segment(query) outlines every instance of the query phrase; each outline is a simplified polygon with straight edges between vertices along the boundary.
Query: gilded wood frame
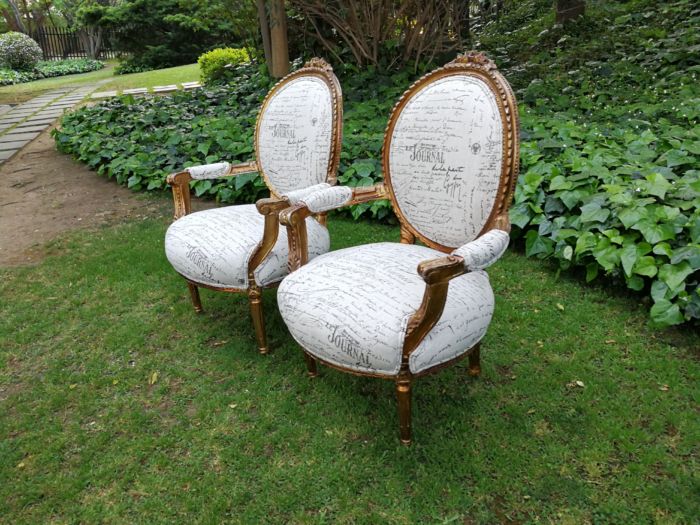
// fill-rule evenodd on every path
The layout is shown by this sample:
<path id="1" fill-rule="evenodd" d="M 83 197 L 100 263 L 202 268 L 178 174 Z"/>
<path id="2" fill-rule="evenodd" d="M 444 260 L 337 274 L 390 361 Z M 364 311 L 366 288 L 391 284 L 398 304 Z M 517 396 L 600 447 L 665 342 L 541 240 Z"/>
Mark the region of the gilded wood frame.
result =
<path id="1" fill-rule="evenodd" d="M 469 52 L 459 56 L 445 66 L 423 76 L 407 89 L 393 108 L 385 133 L 382 158 L 385 182 L 374 186 L 353 188 L 353 196 L 347 205 L 378 199 L 389 198 L 401 224 L 400 243 L 413 244 L 417 238 L 428 246 L 443 252 L 450 252 L 457 248 L 441 245 L 417 231 L 401 212 L 391 184 L 389 161 L 392 134 L 401 111 L 415 94 L 436 80 L 455 75 L 468 75 L 477 77 L 484 81 L 496 98 L 503 125 L 503 137 L 504 145 L 499 184 L 492 210 L 477 238 L 492 229 L 510 231 L 508 212 L 519 170 L 519 124 L 517 104 L 509 84 L 498 71 L 494 63 L 481 53 Z M 469 357 L 468 373 L 473 376 L 480 375 L 480 342 L 455 358 L 416 374 L 410 372 L 409 357 L 440 319 L 446 302 L 450 280 L 469 272 L 461 256 L 447 255 L 442 257 L 422 262 L 416 270 L 426 284 L 421 304 L 409 320 L 403 346 L 400 369 L 397 375 L 363 372 L 348 369 L 313 356 L 304 350 L 309 376 L 317 376 L 317 361 L 327 366 L 355 375 L 395 380 L 396 385 L 401 443 L 411 444 L 411 387 L 415 379 L 441 370 L 464 358 Z M 294 270 L 307 262 L 307 254 L 305 220 L 311 213 L 302 203 L 282 211 L 279 215 L 280 222 L 287 227 L 290 246 L 290 268 Z"/>
<path id="2" fill-rule="evenodd" d="M 233 166 L 221 178 L 237 176 L 246 173 L 259 172 L 271 193 L 271 197 L 259 200 L 256 204 L 257 209 L 264 217 L 264 230 L 262 238 L 250 257 L 247 272 L 249 284 L 247 288 L 221 288 L 194 281 L 182 276 L 186 280 L 195 311 L 199 313 L 203 311 L 199 291 L 200 287 L 228 293 L 246 293 L 249 300 L 258 349 L 261 354 L 268 353 L 262 306 L 262 287 L 255 282 L 254 272 L 270 253 L 277 240 L 279 232 L 278 213 L 290 205 L 287 199 L 279 195 L 257 161 L 253 161 Z M 321 79 L 329 89 L 331 96 L 332 114 L 330 154 L 326 178 L 326 182 L 332 185 L 336 184 L 342 139 L 342 90 L 331 66 L 322 58 L 312 58 L 300 69 L 284 77 L 270 90 L 263 101 L 257 118 L 254 142 L 256 152 L 259 151 L 259 127 L 266 109 L 276 93 L 289 83 L 299 78 L 311 76 Z M 191 199 L 189 183 L 193 180 L 188 171 L 168 175 L 167 180 L 173 191 L 175 221 L 191 212 Z M 325 214 L 320 214 L 315 217 L 320 223 L 325 225 Z M 263 288 L 272 288 L 278 286 L 280 282 L 274 282 Z"/>

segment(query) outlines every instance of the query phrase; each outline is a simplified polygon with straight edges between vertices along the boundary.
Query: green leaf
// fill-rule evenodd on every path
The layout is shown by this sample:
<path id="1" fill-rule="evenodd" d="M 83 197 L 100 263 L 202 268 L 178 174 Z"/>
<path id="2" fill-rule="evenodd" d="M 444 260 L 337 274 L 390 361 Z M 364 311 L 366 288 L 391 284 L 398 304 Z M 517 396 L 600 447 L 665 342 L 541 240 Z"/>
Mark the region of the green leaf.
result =
<path id="1" fill-rule="evenodd" d="M 652 277 L 656 275 L 658 270 L 656 264 L 654 257 L 650 256 L 644 256 L 639 258 L 633 268 L 633 272 L 637 274 L 642 275 L 649 277 Z"/>
<path id="2" fill-rule="evenodd" d="M 641 291 L 644 287 L 644 279 L 637 275 L 631 275 L 627 280 L 627 286 L 631 289 L 637 291 Z"/>
<path id="3" fill-rule="evenodd" d="M 670 150 L 665 154 L 666 159 L 666 163 L 667 167 L 673 167 L 685 164 L 692 164 L 694 161 L 694 157 L 690 155 L 685 151 L 679 150 Z"/>
<path id="4" fill-rule="evenodd" d="M 682 323 L 684 320 L 683 316 L 680 311 L 678 304 L 674 304 L 665 299 L 661 299 L 652 306 L 650 313 L 653 324 L 659 327 L 666 327 Z"/>
<path id="5" fill-rule="evenodd" d="M 659 279 L 665 283 L 672 291 L 682 284 L 687 276 L 694 272 L 694 270 L 688 261 L 685 260 L 677 264 L 663 264 L 659 270 Z"/>
<path id="6" fill-rule="evenodd" d="M 626 228 L 630 228 L 642 219 L 643 213 L 639 209 L 635 208 L 627 208 L 622 210 L 618 213 L 618 217 L 622 223 Z"/>
<path id="7" fill-rule="evenodd" d="M 520 203 L 515 205 L 510 209 L 509 214 L 510 220 L 512 224 L 518 226 L 519 228 L 523 228 L 529 223 L 530 219 L 529 206 L 525 203 Z"/>
<path id="8" fill-rule="evenodd" d="M 696 245 L 688 245 L 674 250 L 670 260 L 671 264 L 676 264 L 682 261 L 687 260 L 693 269 L 700 269 L 700 246 Z"/>
<path id="9" fill-rule="evenodd" d="M 598 263 L 608 272 L 614 269 L 620 261 L 620 256 L 616 247 L 612 245 L 609 239 L 603 236 L 598 243 L 592 253 Z"/>
<path id="10" fill-rule="evenodd" d="M 672 225 L 668 224 L 658 224 L 647 219 L 643 219 L 633 226 L 633 229 L 636 229 L 640 231 L 644 237 L 646 241 L 653 245 L 665 240 L 674 239 L 675 237 L 675 231 Z"/>
<path id="11" fill-rule="evenodd" d="M 530 257 L 531 256 L 538 255 L 541 257 L 545 257 L 553 253 L 554 249 L 554 243 L 551 239 L 540 236 L 535 230 L 529 230 L 526 235 L 526 256 Z"/>
<path id="12" fill-rule="evenodd" d="M 645 184 L 645 188 L 647 193 L 654 195 L 662 199 L 664 198 L 667 191 L 671 188 L 671 184 L 659 173 L 653 173 L 646 177 L 647 184 Z"/>
<path id="13" fill-rule="evenodd" d="M 636 244 L 626 244 L 620 252 L 620 259 L 625 275 L 629 278 L 632 274 L 633 268 L 635 264 L 639 257 Z"/>
<path id="14" fill-rule="evenodd" d="M 581 207 L 581 222 L 604 222 L 610 215 L 610 210 L 601 208 L 600 204 L 596 202 L 591 202 Z"/>

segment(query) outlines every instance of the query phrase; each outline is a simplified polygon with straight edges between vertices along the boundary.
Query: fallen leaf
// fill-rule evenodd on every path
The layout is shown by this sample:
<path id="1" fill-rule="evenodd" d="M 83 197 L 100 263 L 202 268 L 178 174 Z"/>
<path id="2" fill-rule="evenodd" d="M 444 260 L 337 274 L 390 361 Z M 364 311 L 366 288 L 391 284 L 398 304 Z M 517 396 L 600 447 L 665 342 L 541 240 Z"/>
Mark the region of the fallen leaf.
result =
<path id="1" fill-rule="evenodd" d="M 113 380 L 112 384 L 115 385 L 117 385 L 119 381 L 120 380 L 114 379 L 116 380 Z"/>
<path id="2" fill-rule="evenodd" d="M 25 467 L 25 463 L 23 462 L 21 462 L 17 464 L 17 468 L 19 469 L 23 469 Z"/>
<path id="3" fill-rule="evenodd" d="M 229 404 L 229 406 L 228 404 L 229 408 L 234 409 L 239 405 L 236 404 Z"/>
<path id="4" fill-rule="evenodd" d="M 158 372 L 156 371 L 157 372 L 153 372 L 149 378 L 149 383 L 150 385 L 154 385 L 157 382 L 158 378 Z"/>
<path id="5" fill-rule="evenodd" d="M 612 344 L 616 343 L 616 341 L 612 339 L 608 340 L 606 340 L 605 343 L 608 344 Z"/>
<path id="6" fill-rule="evenodd" d="M 556 303 L 557 310 L 558 308 L 560 311 L 564 311 L 565 309 L 564 305 L 563 305 L 560 303 Z"/>
<path id="7" fill-rule="evenodd" d="M 69 384 L 69 389 L 71 389 L 71 390 L 76 388 L 77 386 L 77 384 L 71 384 L 70 386 Z"/>
<path id="8" fill-rule="evenodd" d="M 667 384 L 665 384 L 660 387 L 659 386 L 659 390 L 664 391 L 669 391 L 670 388 L 669 387 Z"/>
<path id="9" fill-rule="evenodd" d="M 585 386 L 584 382 L 583 382 L 579 380 L 574 380 L 574 381 L 567 383 L 567 387 L 572 388 L 584 388 Z"/>

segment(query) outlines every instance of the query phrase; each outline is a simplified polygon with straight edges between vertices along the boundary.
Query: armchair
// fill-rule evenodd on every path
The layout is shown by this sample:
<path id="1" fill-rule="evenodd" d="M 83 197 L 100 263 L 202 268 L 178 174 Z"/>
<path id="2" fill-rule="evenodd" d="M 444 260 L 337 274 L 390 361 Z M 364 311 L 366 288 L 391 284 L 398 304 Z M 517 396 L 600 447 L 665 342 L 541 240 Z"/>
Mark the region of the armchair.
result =
<path id="1" fill-rule="evenodd" d="M 418 80 L 403 95 L 392 112 L 384 139 L 383 156 L 384 184 L 361 188 L 330 187 L 311 192 L 279 214 L 280 222 L 287 227 L 290 246 L 290 267 L 297 269 L 284 279 L 278 290 L 278 306 L 291 334 L 304 350 L 309 376 L 317 375 L 317 362 L 354 374 L 389 379 L 395 381 L 399 411 L 400 440 L 407 445 L 411 440 L 411 390 L 414 379 L 438 370 L 468 355 L 470 375 L 480 374 L 480 343 L 492 318 L 495 300 L 485 269 L 507 250 L 509 229 L 508 210 L 518 170 L 518 119 L 516 102 L 508 84 L 490 60 L 480 53 L 467 53 Z M 310 260 L 307 220 L 313 214 L 369 200 L 389 197 L 401 225 L 401 242 L 369 244 L 331 252 Z M 418 238 L 424 246 L 414 244 Z"/>
<path id="2" fill-rule="evenodd" d="M 285 230 L 279 228 L 278 213 L 307 194 L 335 184 L 342 137 L 342 92 L 330 65 L 316 57 L 275 85 L 264 100 L 257 120 L 255 136 L 256 161 L 233 166 L 227 162 L 191 167 L 169 176 L 167 180 L 172 189 L 175 209 L 173 224 L 168 228 L 165 238 L 165 253 L 173 268 L 186 280 L 195 311 L 202 312 L 199 287 L 248 295 L 258 348 L 262 354 L 268 351 L 262 306 L 262 289 L 276 286 L 287 273 L 288 243 Z M 195 180 L 231 177 L 252 172 L 260 172 L 272 196 L 259 201 L 254 205 L 238 205 L 191 213 L 190 182 Z M 307 219 L 309 253 L 313 257 L 329 250 L 329 240 L 324 214 L 318 214 Z"/>

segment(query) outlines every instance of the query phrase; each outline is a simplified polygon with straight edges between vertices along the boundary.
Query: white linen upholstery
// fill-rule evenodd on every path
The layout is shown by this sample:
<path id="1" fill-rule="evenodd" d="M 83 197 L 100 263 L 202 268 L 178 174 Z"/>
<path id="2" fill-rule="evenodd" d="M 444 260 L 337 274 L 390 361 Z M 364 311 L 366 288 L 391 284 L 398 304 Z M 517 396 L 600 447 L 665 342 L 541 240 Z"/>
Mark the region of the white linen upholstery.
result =
<path id="1" fill-rule="evenodd" d="M 351 187 L 336 186 L 314 192 L 311 192 L 302 198 L 301 200 L 312 213 L 319 213 L 339 208 L 347 204 L 352 199 L 353 193 Z"/>
<path id="2" fill-rule="evenodd" d="M 492 210 L 497 194 L 503 160 L 503 126 L 496 95 L 485 82 L 474 76 L 460 75 L 442 78 L 431 83 L 411 96 L 401 110 L 390 138 L 389 151 L 389 176 L 391 188 L 403 217 L 423 236 L 444 246 L 456 248 L 474 239 L 483 228 Z"/>
<path id="3" fill-rule="evenodd" d="M 335 251 L 318 257 L 284 279 L 278 291 L 278 304 L 281 314 L 293 337 L 305 350 L 324 361 L 352 370 L 394 377 L 399 371 L 404 340 L 408 321 L 421 304 L 426 285 L 416 270 L 420 262 L 444 256 L 441 252 L 422 246 L 393 243 L 377 243 Z M 412 373 L 418 373 L 462 354 L 476 344 L 484 335 L 493 313 L 494 299 L 487 275 L 484 271 L 473 271 L 450 281 L 447 300 L 443 314 L 438 323 L 410 356 L 409 365 Z"/>
<path id="4" fill-rule="evenodd" d="M 281 194 L 321 183 L 326 180 L 329 167 L 332 139 L 333 113 L 333 102 L 330 88 L 321 78 L 313 76 L 301 76 L 287 83 L 271 96 L 259 118 L 257 142 L 256 147 L 259 165 L 277 194 Z"/>
<path id="5" fill-rule="evenodd" d="M 222 177 L 227 174 L 230 168 L 230 163 L 225 161 L 217 163 L 204 165 L 193 166 L 185 169 L 194 180 L 213 179 Z"/>
<path id="6" fill-rule="evenodd" d="M 483 235 L 467 244 L 453 251 L 452 254 L 460 256 L 464 258 L 464 265 L 468 270 L 482 269 L 486 268 L 494 263 L 504 254 L 508 247 L 509 243 L 509 234 L 504 231 L 495 229 L 487 232 Z"/>
<path id="7" fill-rule="evenodd" d="M 248 288 L 248 262 L 255 248 L 263 238 L 264 218 L 253 205 L 236 205 L 192 213 L 177 220 L 167 229 L 165 240 L 166 256 L 177 272 L 195 282 L 218 288 Z M 288 245 L 286 228 L 280 228 L 278 239 L 271 252 L 255 271 L 254 275 L 257 285 L 265 286 L 278 282 L 288 273 Z M 308 218 L 307 223 L 310 259 L 329 250 L 329 231 L 312 218 Z"/>
<path id="8" fill-rule="evenodd" d="M 322 183 L 309 187 L 291 191 L 290 191 L 281 195 L 287 198 L 291 205 L 300 203 L 307 196 L 320 190 L 332 187 L 327 183 Z"/>

